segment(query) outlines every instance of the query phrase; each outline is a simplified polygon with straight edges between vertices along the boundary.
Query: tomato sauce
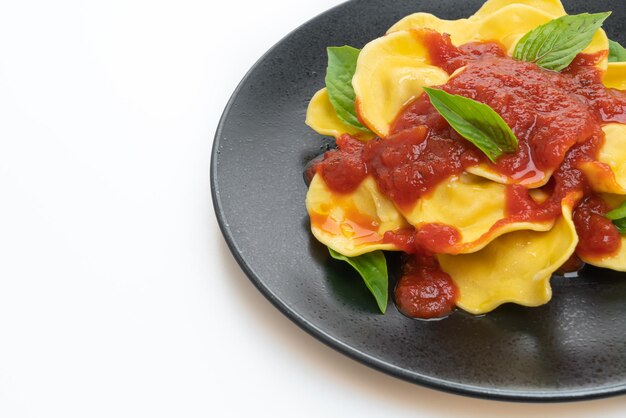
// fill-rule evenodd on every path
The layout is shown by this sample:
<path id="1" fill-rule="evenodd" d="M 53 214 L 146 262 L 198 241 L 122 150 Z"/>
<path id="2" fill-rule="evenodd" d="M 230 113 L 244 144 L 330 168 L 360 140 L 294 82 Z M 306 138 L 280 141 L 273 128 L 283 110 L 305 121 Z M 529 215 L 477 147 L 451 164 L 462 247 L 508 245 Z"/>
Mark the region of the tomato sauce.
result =
<path id="1" fill-rule="evenodd" d="M 579 242 L 576 251 L 580 256 L 596 257 L 614 253 L 619 250 L 620 242 L 620 236 L 612 221 L 603 216 L 609 211 L 605 203 L 597 195 L 591 195 L 583 199 L 576 208 L 573 214 L 573 218 L 579 238 Z"/>
<path id="2" fill-rule="evenodd" d="M 450 35 L 444 34 L 429 30 L 423 30 L 419 32 L 428 47 L 431 63 L 443 69 L 450 74 L 471 62 L 489 57 L 505 57 L 506 53 L 502 45 L 496 42 L 473 42 L 464 44 L 457 48 L 452 44 Z"/>
<path id="3" fill-rule="evenodd" d="M 471 144 L 460 137 L 449 126 L 442 131 L 438 131 L 425 124 L 420 124 L 401 130 L 385 139 L 378 138 L 368 142 L 365 147 L 363 155 L 369 173 L 373 174 L 381 191 L 401 207 L 410 208 L 419 197 L 431 190 L 442 181 L 454 174 L 460 174 L 466 168 L 480 161 L 480 157 Z M 443 122 L 438 122 L 442 126 Z"/>
<path id="4" fill-rule="evenodd" d="M 522 62 L 505 56 L 504 48 L 496 42 L 472 43 L 455 48 L 449 36 L 423 30 L 432 63 L 453 75 L 440 89 L 487 104 L 500 114 L 518 138 L 519 146 L 516 152 L 503 155 L 492 165 L 482 152 L 455 132 L 431 104 L 427 95 L 423 94 L 402 109 L 392 124 L 388 138 L 377 138 L 364 144 L 346 135 L 337 140 L 338 149 L 327 153 L 316 169 L 331 189 L 339 193 L 350 193 L 368 175 L 373 176 L 380 190 L 400 208 L 410 209 L 420 197 L 426 195 L 447 178 L 461 173 L 469 167 L 484 163 L 514 184 L 507 186 L 507 221 L 542 221 L 554 219 L 560 215 L 562 200 L 573 193 L 580 199 L 574 211 L 573 218 L 580 241 L 576 250 L 579 255 L 603 256 L 615 253 L 619 249 L 620 236 L 613 224 L 603 216 L 608 211 L 601 200 L 591 192 L 584 175 L 578 168 L 582 163 L 595 160 L 604 142 L 602 124 L 612 122 L 626 123 L 626 92 L 605 88 L 602 83 L 602 74 L 595 66 L 608 53 L 579 54 L 569 67 L 560 72 L 545 70 L 532 63 Z M 445 314 L 455 299 L 456 291 L 431 257 L 421 255 L 410 262 L 396 289 L 396 301 L 401 311 L 411 316 L 426 317 Z M 384 242 L 392 242 L 409 254 L 434 254 L 444 252 L 460 240 L 459 232 L 449 226 L 432 224 L 385 234 Z M 548 198 L 536 202 L 523 184 L 549 179 L 541 189 Z"/>
<path id="5" fill-rule="evenodd" d="M 452 312 L 458 296 L 458 289 L 448 274 L 442 271 L 433 257 L 410 256 L 403 266 L 403 274 L 395 288 L 395 299 L 399 310 L 407 316 L 425 319 L 440 318 Z"/>
<path id="6" fill-rule="evenodd" d="M 424 254 L 451 253 L 451 249 L 461 240 L 460 232 L 452 226 L 448 225 L 432 223 L 422 225 L 418 228 L 407 228 L 396 231 L 390 231 L 386 232 L 383 238 L 383 242 L 393 244 L 407 254 Z"/>
<path id="7" fill-rule="evenodd" d="M 337 139 L 337 149 L 325 153 L 323 159 L 314 166 L 315 171 L 322 176 L 329 188 L 338 193 L 347 194 L 353 192 L 365 178 L 367 174 L 367 168 L 361 156 L 363 149 L 363 143 L 346 134 Z"/>

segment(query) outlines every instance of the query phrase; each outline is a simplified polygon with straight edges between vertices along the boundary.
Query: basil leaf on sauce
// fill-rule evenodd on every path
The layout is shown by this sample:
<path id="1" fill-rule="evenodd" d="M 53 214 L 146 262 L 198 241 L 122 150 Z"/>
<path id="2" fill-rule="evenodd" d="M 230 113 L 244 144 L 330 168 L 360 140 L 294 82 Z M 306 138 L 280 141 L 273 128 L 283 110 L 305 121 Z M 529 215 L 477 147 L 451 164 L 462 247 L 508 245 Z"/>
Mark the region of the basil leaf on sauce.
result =
<path id="1" fill-rule="evenodd" d="M 622 47 L 619 43 L 615 41 L 609 40 L 609 51 L 608 62 L 626 62 L 626 48 Z"/>
<path id="2" fill-rule="evenodd" d="M 388 276 L 386 260 L 382 251 L 376 251 L 368 253 L 355 257 L 348 257 L 328 248 L 331 256 L 335 259 L 349 263 L 362 277 L 367 287 L 375 298 L 380 311 L 384 314 L 386 310 L 388 299 Z"/>
<path id="3" fill-rule="evenodd" d="M 504 153 L 511 153 L 516 151 L 518 147 L 518 140 L 511 129 L 497 112 L 487 105 L 462 96 L 450 94 L 442 90 L 424 87 L 424 90 L 428 95 L 433 106 L 447 121 L 454 130 L 481 150 L 493 162 Z"/>
<path id="4" fill-rule="evenodd" d="M 613 220 L 613 223 L 618 231 L 619 234 L 626 234 L 626 218 L 619 218 L 621 219 Z"/>
<path id="5" fill-rule="evenodd" d="M 626 233 L 626 202 L 616 208 L 612 210 L 605 214 L 605 217 L 613 221 L 613 223 L 616 227 L 619 233 L 622 234 Z"/>
<path id="6" fill-rule="evenodd" d="M 340 47 L 331 47 L 327 48 L 328 60 L 328 66 L 325 81 L 330 101 L 333 106 L 338 117 L 347 124 L 362 131 L 369 131 L 359 121 L 356 113 L 355 104 L 356 95 L 352 85 L 352 81 L 356 68 L 357 61 L 360 50 L 349 46 L 344 46 Z"/>
<path id="7" fill-rule="evenodd" d="M 542 67 L 551 70 L 560 71 L 569 65 L 577 55 L 589 45 L 594 35 L 611 12 L 592 14 L 585 13 L 577 15 L 566 15 L 551 21 L 532 30 L 523 36 L 516 46 L 513 54 L 514 58 L 529 62 L 533 62 Z"/>

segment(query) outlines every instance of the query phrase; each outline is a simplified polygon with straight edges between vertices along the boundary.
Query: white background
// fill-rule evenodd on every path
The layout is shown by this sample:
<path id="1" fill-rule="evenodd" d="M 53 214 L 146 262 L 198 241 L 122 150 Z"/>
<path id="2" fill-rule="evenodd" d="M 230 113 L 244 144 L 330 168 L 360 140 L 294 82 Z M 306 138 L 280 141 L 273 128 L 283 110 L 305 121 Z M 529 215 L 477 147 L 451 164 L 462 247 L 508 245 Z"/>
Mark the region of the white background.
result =
<path id="1" fill-rule="evenodd" d="M 295 2 L 291 0 L 227 1 L 218 6 L 208 1 L 0 1 L 0 417 L 227 417 L 231 416 L 314 417 L 482 417 L 521 416 L 618 417 L 626 406 L 626 397 L 571 404 L 531 405 L 486 401 L 445 394 L 406 383 L 373 371 L 329 349 L 299 329 L 272 307 L 243 276 L 226 247 L 214 219 L 208 177 L 211 141 L 222 110 L 238 82 L 263 52 L 294 28 L 340 1 Z"/>

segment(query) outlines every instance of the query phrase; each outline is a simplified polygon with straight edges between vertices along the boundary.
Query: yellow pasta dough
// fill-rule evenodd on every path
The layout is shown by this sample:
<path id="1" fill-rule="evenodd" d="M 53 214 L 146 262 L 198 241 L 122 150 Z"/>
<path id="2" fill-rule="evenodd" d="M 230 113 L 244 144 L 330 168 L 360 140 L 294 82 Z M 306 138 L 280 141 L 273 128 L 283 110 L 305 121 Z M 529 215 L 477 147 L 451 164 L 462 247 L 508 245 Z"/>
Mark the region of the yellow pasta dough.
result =
<path id="1" fill-rule="evenodd" d="M 327 90 L 328 89 L 324 88 L 315 93 L 308 106 L 307 110 L 305 123 L 319 134 L 323 135 L 332 136 L 336 138 L 344 134 L 349 134 L 363 140 L 367 140 L 372 138 L 373 134 L 355 128 L 343 122 L 337 115 L 330 101 Z"/>
<path id="2" fill-rule="evenodd" d="M 452 254 L 476 252 L 501 235 L 512 231 L 524 229 L 538 231 L 546 231 L 552 228 L 554 221 L 534 222 L 517 222 L 507 219 L 506 210 L 506 186 L 472 175 L 466 174 L 460 177 L 453 176 L 436 187 L 433 192 L 419 199 L 410 210 L 404 210 L 403 213 L 409 223 L 417 227 L 431 223 L 448 225 L 457 229 L 461 236 L 461 240 L 445 251 Z"/>
<path id="3" fill-rule="evenodd" d="M 319 241 L 341 254 L 352 257 L 376 250 L 396 250 L 395 245 L 383 243 L 384 232 L 393 231 L 408 226 L 403 217 L 397 210 L 391 201 L 380 193 L 373 178 L 369 177 L 364 180 L 353 193 L 342 194 L 331 191 L 320 175 L 315 175 L 309 187 L 306 199 L 306 205 L 311 221 L 312 232 Z"/>
<path id="4" fill-rule="evenodd" d="M 626 194 L 626 125 L 615 123 L 603 125 L 603 130 L 605 134 L 605 142 L 600 151 L 597 161 L 588 162 L 581 164 L 580 169 L 585 173 L 590 184 L 595 191 L 607 193 L 622 194 Z"/>
<path id="5" fill-rule="evenodd" d="M 563 200 L 562 213 L 552 229 L 546 232 L 524 231 L 513 232 L 502 236 L 492 242 L 482 250 L 472 254 L 454 255 L 437 255 L 443 271 L 449 274 L 459 289 L 459 298 L 456 305 L 473 314 L 485 313 L 508 301 L 526 306 L 538 306 L 546 303 L 551 299 L 550 276 L 574 253 L 578 240 L 571 216 L 574 196 Z"/>
<path id="6" fill-rule="evenodd" d="M 440 85 L 448 81 L 448 74 L 440 68 L 430 64 L 430 57 L 420 31 L 407 30 L 394 33 L 375 40 L 367 44 L 360 53 L 352 83 L 357 97 L 356 102 L 357 111 L 364 124 L 379 136 L 386 137 L 389 133 L 389 127 L 402 107 L 420 95 L 424 86 Z"/>

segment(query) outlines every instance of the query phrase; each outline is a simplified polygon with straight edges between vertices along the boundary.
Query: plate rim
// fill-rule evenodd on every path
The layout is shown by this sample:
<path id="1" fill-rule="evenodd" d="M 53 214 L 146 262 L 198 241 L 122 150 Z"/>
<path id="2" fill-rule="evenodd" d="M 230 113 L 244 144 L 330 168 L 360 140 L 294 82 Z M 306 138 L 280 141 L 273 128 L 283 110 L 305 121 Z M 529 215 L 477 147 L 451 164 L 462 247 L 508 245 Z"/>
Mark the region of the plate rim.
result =
<path id="1" fill-rule="evenodd" d="M 220 231 L 231 253 L 247 278 L 275 308 L 308 334 L 336 351 L 361 364 L 388 375 L 410 383 L 452 394 L 487 400 L 540 403 L 574 402 L 611 397 L 626 394 L 626 379 L 623 383 L 587 389 L 569 390 L 561 392 L 547 391 L 502 390 L 475 385 L 464 384 L 408 371 L 402 368 L 376 358 L 343 342 L 325 332 L 292 309 L 267 286 L 243 257 L 229 226 L 221 201 L 217 169 L 224 127 L 229 114 L 246 82 L 251 76 L 276 49 L 304 27 L 314 23 L 317 19 L 358 0 L 348 0 L 328 9 L 307 20 L 290 31 L 258 58 L 241 79 L 228 100 L 220 117 L 213 139 L 209 168 L 212 203 Z"/>

